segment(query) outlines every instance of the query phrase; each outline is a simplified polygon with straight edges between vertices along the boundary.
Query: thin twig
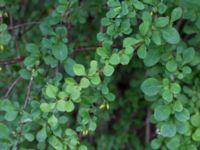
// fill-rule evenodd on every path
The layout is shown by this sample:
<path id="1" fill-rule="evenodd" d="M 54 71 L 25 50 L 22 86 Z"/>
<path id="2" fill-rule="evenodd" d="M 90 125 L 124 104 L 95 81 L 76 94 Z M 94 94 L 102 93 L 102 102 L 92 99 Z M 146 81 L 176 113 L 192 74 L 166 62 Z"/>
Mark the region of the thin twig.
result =
<path id="1" fill-rule="evenodd" d="M 146 124 L 145 133 L 145 143 L 149 143 L 151 134 L 151 129 L 150 122 L 151 112 L 148 108 L 147 113 L 147 115 L 145 123 Z"/>
<path id="2" fill-rule="evenodd" d="M 8 97 L 9 94 L 17 83 L 23 78 L 19 77 L 10 85 L 10 86 L 7 91 L 5 95 L 5 97 Z"/>
<path id="3" fill-rule="evenodd" d="M 27 92 L 24 103 L 23 107 L 23 111 L 25 109 L 27 105 L 30 98 L 30 94 L 32 86 L 33 78 L 32 76 L 29 81 L 29 86 L 28 84 Z"/>
<path id="4" fill-rule="evenodd" d="M 74 51 L 75 52 L 88 51 L 93 50 L 97 50 L 95 49 L 101 46 L 101 44 L 96 44 L 98 45 L 90 46 L 80 46 L 75 48 Z"/>
<path id="5" fill-rule="evenodd" d="M 41 23 L 40 21 L 32 21 L 34 22 L 29 22 L 20 24 L 13 26 L 8 27 L 8 30 L 12 30 L 20 28 L 31 25 L 33 25 Z"/>
<path id="6" fill-rule="evenodd" d="M 20 57 L 18 58 L 17 58 L 9 60 L 0 60 L 0 65 L 9 65 L 18 63 L 24 60 L 24 57 Z"/>
<path id="7" fill-rule="evenodd" d="M 96 44 L 98 45 L 88 46 L 79 46 L 73 49 L 73 51 L 70 56 L 74 56 L 74 54 L 80 52 L 84 52 L 88 51 L 97 50 L 95 49 L 101 46 L 101 44 Z M 0 60 L 0 65 L 10 65 L 22 62 L 24 59 L 24 57 L 20 56 L 21 57 L 9 60 Z M 116 48 L 120 47 L 118 46 L 120 45 L 114 45 L 111 47 Z"/>
<path id="8" fill-rule="evenodd" d="M 93 51 L 94 50 L 95 52 L 96 48 L 103 46 L 99 43 L 95 44 L 97 45 L 87 46 L 79 46 L 74 48 L 73 51 L 70 56 L 72 56 L 73 57 L 76 53 L 81 52 Z M 119 45 L 112 45 L 112 48 L 118 48 L 121 46 Z"/>

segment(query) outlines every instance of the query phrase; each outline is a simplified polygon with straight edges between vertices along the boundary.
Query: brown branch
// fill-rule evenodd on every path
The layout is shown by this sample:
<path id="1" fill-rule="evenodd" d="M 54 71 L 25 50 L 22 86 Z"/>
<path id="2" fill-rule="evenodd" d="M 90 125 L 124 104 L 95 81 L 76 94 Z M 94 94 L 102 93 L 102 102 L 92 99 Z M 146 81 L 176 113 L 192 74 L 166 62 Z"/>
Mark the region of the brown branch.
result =
<path id="1" fill-rule="evenodd" d="M 32 86 L 33 78 L 32 76 L 29 81 L 29 86 L 28 84 L 27 92 L 24 103 L 23 107 L 23 111 L 25 109 L 27 105 L 30 98 L 30 94 Z"/>
<path id="2" fill-rule="evenodd" d="M 72 53 L 69 55 L 73 57 L 76 53 L 81 52 L 91 51 L 94 50 L 95 52 L 96 48 L 103 46 L 99 43 L 95 44 L 97 45 L 87 46 L 79 46 L 74 48 Z M 114 45 L 111 47 L 116 48 L 120 48 L 120 45 Z"/>
<path id="3" fill-rule="evenodd" d="M 145 129 L 145 143 L 149 143 L 151 134 L 151 129 L 150 122 L 151 112 L 148 108 L 147 113 L 147 115 L 145 123 L 146 128 Z"/>
<path id="4" fill-rule="evenodd" d="M 95 49 L 101 46 L 101 44 L 96 44 L 98 45 L 88 46 L 79 46 L 74 49 L 74 52 L 89 51 L 92 50 L 97 50 Z"/>
<path id="5" fill-rule="evenodd" d="M 101 44 L 95 44 L 97 45 L 89 46 L 79 46 L 75 48 L 74 49 L 70 56 L 74 56 L 76 54 L 74 53 L 83 52 L 94 50 L 97 50 L 95 49 L 101 46 Z M 22 56 L 19 57 L 14 59 L 8 60 L 0 60 L 0 65 L 10 65 L 22 62 L 24 59 L 24 57 Z M 111 47 L 115 48 L 119 48 L 119 45 L 114 45 Z"/>
<path id="6" fill-rule="evenodd" d="M 7 97 L 14 87 L 22 78 L 20 77 L 18 77 L 10 86 L 7 91 L 5 95 L 5 97 Z"/>
<path id="7" fill-rule="evenodd" d="M 0 60 L 0 65 L 10 65 L 18 63 L 24 60 L 24 57 L 20 57 L 18 58 L 17 58 L 9 60 Z"/>
<path id="8" fill-rule="evenodd" d="M 8 30 L 12 30 L 25 27 L 26 26 L 33 25 L 41 23 L 40 21 L 32 21 L 34 22 L 30 22 L 19 24 L 14 26 L 10 26 L 9 25 Z"/>

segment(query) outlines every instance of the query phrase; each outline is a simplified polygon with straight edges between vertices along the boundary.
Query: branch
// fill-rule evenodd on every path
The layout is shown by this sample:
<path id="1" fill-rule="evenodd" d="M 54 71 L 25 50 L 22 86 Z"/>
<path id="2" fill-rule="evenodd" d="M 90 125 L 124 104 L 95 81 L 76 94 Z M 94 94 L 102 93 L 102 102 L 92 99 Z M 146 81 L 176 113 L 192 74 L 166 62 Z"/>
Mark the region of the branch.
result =
<path id="1" fill-rule="evenodd" d="M 12 30 L 20 28 L 31 25 L 33 25 L 41 23 L 40 21 L 32 21 L 34 22 L 30 22 L 19 24 L 14 26 L 10 26 L 9 25 L 8 30 Z"/>
<path id="2" fill-rule="evenodd" d="M 5 97 L 7 97 L 14 87 L 22 78 L 20 77 L 18 77 L 10 86 L 7 91 L 5 95 Z"/>
<path id="3" fill-rule="evenodd" d="M 76 53 L 81 52 L 91 51 L 94 50 L 95 52 L 96 48 L 103 46 L 99 43 L 95 44 L 97 45 L 87 46 L 79 46 L 74 48 L 73 51 L 70 56 L 72 56 L 73 57 Z M 112 45 L 112 48 L 118 48 L 121 46 L 119 45 L 115 44 L 117 45 Z"/>
<path id="4" fill-rule="evenodd" d="M 9 60 L 0 60 L 0 65 L 9 65 L 18 63 L 24 60 L 24 57 L 20 57 L 18 58 L 17 58 Z"/>
<path id="5" fill-rule="evenodd" d="M 75 48 L 74 49 L 74 50 L 71 54 L 70 56 L 74 56 L 76 53 L 80 52 L 84 52 L 93 50 L 97 50 L 95 49 L 101 46 L 101 44 L 95 44 L 97 45 L 89 46 L 79 46 Z M 24 60 L 25 57 L 22 56 L 22 57 L 17 58 L 9 60 L 0 60 L 0 65 L 10 65 L 14 64 L 19 63 Z M 115 48 L 119 48 L 121 46 L 117 45 L 114 45 L 111 47 Z"/>
<path id="6" fill-rule="evenodd" d="M 23 111 L 25 109 L 27 105 L 30 98 L 30 94 L 32 86 L 33 78 L 32 76 L 29 81 L 29 86 L 28 84 L 27 92 L 24 103 L 23 107 Z"/>
<path id="7" fill-rule="evenodd" d="M 147 115 L 145 123 L 146 126 L 145 131 L 145 143 L 149 143 L 151 134 L 151 129 L 150 122 L 151 112 L 148 108 L 147 113 Z"/>
<path id="8" fill-rule="evenodd" d="M 101 44 L 96 44 L 98 45 L 90 46 L 79 46 L 74 49 L 74 52 L 89 51 L 92 50 L 97 50 L 95 49 L 101 46 Z"/>

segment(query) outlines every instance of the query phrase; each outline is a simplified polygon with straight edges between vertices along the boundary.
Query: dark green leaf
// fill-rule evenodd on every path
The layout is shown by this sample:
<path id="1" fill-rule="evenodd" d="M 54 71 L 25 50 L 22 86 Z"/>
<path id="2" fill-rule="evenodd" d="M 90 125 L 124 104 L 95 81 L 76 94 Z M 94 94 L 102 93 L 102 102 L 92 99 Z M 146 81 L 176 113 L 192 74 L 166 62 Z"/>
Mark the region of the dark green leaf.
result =
<path id="1" fill-rule="evenodd" d="M 167 137 L 171 137 L 175 136 L 176 132 L 176 126 L 174 124 L 166 123 L 168 124 L 163 124 L 161 127 L 160 132 L 162 136 Z"/>
<path id="2" fill-rule="evenodd" d="M 141 88 L 144 93 L 149 96 L 155 96 L 157 93 L 158 95 L 158 93 L 162 86 L 160 82 L 161 81 L 156 80 L 158 79 L 153 78 L 149 78 L 147 79 L 142 83 Z"/>
<path id="3" fill-rule="evenodd" d="M 170 44 L 178 44 L 180 40 L 180 38 L 179 34 L 175 28 L 171 27 L 168 27 L 166 28 L 162 30 L 161 29 L 162 35 L 163 37 L 166 42 Z"/>

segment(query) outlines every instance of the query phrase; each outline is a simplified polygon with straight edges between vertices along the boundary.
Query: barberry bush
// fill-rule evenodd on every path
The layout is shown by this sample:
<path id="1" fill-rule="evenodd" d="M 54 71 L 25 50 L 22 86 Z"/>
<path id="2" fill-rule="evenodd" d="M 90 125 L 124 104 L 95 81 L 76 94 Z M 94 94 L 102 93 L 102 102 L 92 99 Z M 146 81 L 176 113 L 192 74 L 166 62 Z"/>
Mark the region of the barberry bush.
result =
<path id="1" fill-rule="evenodd" d="M 85 0 L 59 0 L 55 1 L 45 0 L 0 0 L 0 150 L 7 150 L 131 150 L 196 150 L 200 149 L 200 54 L 199 50 L 200 44 L 200 0 Z"/>

